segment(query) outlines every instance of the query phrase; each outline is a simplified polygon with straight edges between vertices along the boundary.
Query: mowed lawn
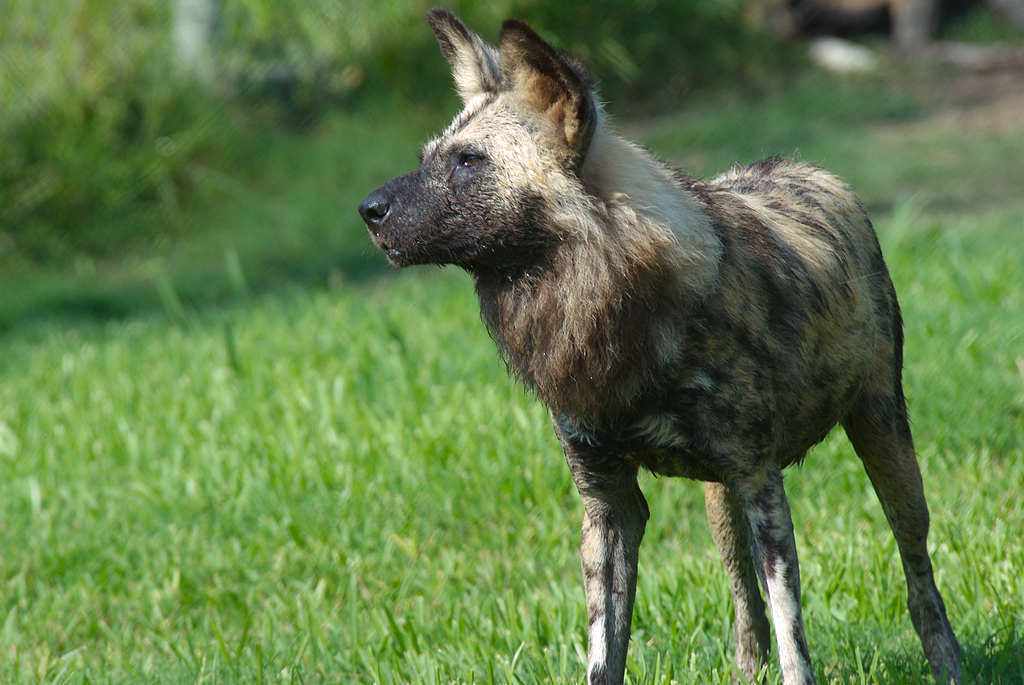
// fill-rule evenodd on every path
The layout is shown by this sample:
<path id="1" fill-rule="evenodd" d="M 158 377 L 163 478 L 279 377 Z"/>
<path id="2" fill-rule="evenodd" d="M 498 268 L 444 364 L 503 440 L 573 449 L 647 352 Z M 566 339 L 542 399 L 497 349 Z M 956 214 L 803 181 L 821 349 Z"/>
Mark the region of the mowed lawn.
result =
<path id="1" fill-rule="evenodd" d="M 102 325 L 50 323 L 7 333 L 0 345 L 0 682 L 93 683 L 375 682 L 380 683 L 583 682 L 586 620 L 577 554 L 581 506 L 541 406 L 508 378 L 480 321 L 469 278 L 455 270 L 420 269 L 374 280 L 342 281 L 329 290 L 282 292 L 222 310 L 140 318 Z M 1024 683 L 1024 202 L 1014 193 L 944 212 L 945 180 L 931 181 L 930 198 L 890 198 L 890 184 L 862 172 L 866 202 L 877 208 L 876 222 L 903 308 L 907 335 L 905 382 L 932 515 L 931 546 L 939 584 L 964 651 L 967 683 Z M 836 432 L 787 476 L 802 566 L 805 616 L 815 667 L 823 683 L 928 683 L 927 667 L 905 608 L 905 585 L 894 542 L 864 472 L 844 436 Z M 702 488 L 693 482 L 645 477 L 641 483 L 653 512 L 643 547 L 628 673 L 632 683 L 732 683 L 729 589 L 705 524 Z M 854 176 L 868 166 L 858 151 L 880 155 L 879 169 L 900 171 L 903 148 L 863 129 L 862 149 L 848 131 L 844 148 L 823 147 L 814 155 Z M 982 176 L 986 159 L 1009 155 L 1005 146 L 943 142 L 978 174 L 962 182 L 985 196 L 998 182 Z M 668 156 L 687 142 L 670 121 L 651 134 Z M 345 230 L 361 231 L 352 213 Z M 1008 145 L 1024 150 L 1019 133 Z"/>

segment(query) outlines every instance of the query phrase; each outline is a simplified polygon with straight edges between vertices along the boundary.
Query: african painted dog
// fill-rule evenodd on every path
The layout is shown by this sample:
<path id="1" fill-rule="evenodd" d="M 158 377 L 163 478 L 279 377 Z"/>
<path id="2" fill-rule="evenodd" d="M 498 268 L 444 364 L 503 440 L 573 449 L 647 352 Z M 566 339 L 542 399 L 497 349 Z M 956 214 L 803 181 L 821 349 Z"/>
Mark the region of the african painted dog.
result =
<path id="1" fill-rule="evenodd" d="M 875 235 L 859 201 L 842 181 L 822 169 L 792 160 L 770 159 L 703 182 L 668 168 L 610 129 L 585 68 L 518 21 L 505 22 L 497 48 L 483 41 L 446 10 L 432 10 L 428 20 L 449 63 L 465 107 L 441 136 L 426 145 L 419 170 L 392 180 L 365 198 L 359 209 L 375 244 L 398 266 L 427 263 L 460 265 L 472 275 L 486 324 L 512 372 L 546 403 L 584 506 L 581 553 L 589 622 L 589 683 L 623 683 L 635 590 L 638 552 L 649 511 L 637 483 L 638 470 L 702 480 L 712 533 L 729 574 L 735 607 L 736 656 L 741 673 L 753 683 L 769 655 L 770 633 L 758 579 L 768 599 L 785 684 L 815 683 L 801 616 L 798 557 L 781 473 L 841 422 L 868 472 L 897 541 L 908 585 L 910 613 L 935 677 L 943 683 L 961 680 L 960 650 L 935 583 L 926 543 L 929 518 L 901 389 L 902 325 L 897 300 Z"/>

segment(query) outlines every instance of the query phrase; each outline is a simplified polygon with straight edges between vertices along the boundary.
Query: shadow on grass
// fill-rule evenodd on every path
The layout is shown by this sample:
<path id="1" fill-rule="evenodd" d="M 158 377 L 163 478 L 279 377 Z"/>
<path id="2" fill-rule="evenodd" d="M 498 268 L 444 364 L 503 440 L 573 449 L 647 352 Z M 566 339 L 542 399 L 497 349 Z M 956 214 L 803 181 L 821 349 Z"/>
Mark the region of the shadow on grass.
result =
<path id="1" fill-rule="evenodd" d="M 962 653 L 965 678 L 963 683 L 1002 685 L 1019 685 L 1024 683 L 1024 636 L 1015 627 L 1004 633 L 992 634 L 982 642 L 962 644 Z"/>
<path id="2" fill-rule="evenodd" d="M 870 640 L 858 639 L 857 655 L 853 663 L 824 663 L 824 681 L 829 682 L 869 683 L 881 685 L 935 684 L 920 646 L 915 635 L 905 643 L 887 648 L 881 644 L 870 645 Z M 1013 628 L 1006 631 L 991 634 L 987 637 L 975 635 L 960 635 L 963 673 L 963 685 L 1021 685 L 1024 681 L 1024 636 Z"/>
<path id="3" fill-rule="evenodd" d="M 56 323 L 63 326 L 100 324 L 140 316 L 162 315 L 177 319 L 195 313 L 233 305 L 278 291 L 292 288 L 315 289 L 338 287 L 346 283 L 358 283 L 387 275 L 390 271 L 384 260 L 367 248 L 340 256 L 332 253 L 287 255 L 259 254 L 241 264 L 233 251 L 226 252 L 221 265 L 207 264 L 190 269 L 169 270 L 152 262 L 142 265 L 127 276 L 107 278 L 63 272 L 56 269 L 40 270 L 5 286 L 18 291 L 0 303 L 0 336 L 26 328 Z"/>
<path id="4" fill-rule="evenodd" d="M 228 305 L 277 290 L 293 288 L 325 288 L 374 277 L 386 271 L 386 260 L 374 250 L 356 210 L 361 198 L 388 179 L 415 165 L 415 151 L 432 123 L 441 119 L 427 108 L 411 112 L 339 113 L 312 132 L 273 131 L 252 133 L 257 140 L 244 163 L 227 171 L 203 169 L 203 199 L 164 213 L 175 216 L 165 237 L 132 250 L 131 238 L 139 221 L 128 214 L 113 214 L 78 227 L 79 232 L 121 236 L 128 249 L 108 244 L 101 256 L 73 253 L 58 264 L 0 264 L 0 334 L 36 325 L 87 324 L 162 313 L 172 316 Z M 150 211 L 154 222 L 169 221 L 162 213 Z"/>

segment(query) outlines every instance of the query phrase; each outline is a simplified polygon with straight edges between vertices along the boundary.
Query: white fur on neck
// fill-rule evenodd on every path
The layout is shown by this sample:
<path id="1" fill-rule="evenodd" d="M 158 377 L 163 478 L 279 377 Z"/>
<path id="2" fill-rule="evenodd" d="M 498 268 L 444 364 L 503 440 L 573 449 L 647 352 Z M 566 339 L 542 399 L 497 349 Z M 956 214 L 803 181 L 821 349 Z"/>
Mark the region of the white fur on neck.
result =
<path id="1" fill-rule="evenodd" d="M 605 201 L 613 213 L 616 205 L 624 207 L 670 234 L 679 251 L 676 257 L 682 264 L 687 282 L 695 289 L 707 286 L 717 275 L 722 246 L 712 227 L 710 218 L 702 211 L 696 198 L 680 186 L 672 171 L 640 147 L 624 139 L 607 126 L 603 113 L 598 107 L 598 123 L 580 175 L 585 190 Z"/>

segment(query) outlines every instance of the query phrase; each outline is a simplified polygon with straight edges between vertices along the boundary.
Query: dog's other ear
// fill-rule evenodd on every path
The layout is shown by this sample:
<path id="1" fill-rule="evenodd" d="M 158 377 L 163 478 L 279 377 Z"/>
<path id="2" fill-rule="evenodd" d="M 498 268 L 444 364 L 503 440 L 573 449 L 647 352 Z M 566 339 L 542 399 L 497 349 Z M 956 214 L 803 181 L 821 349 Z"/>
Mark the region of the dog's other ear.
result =
<path id="1" fill-rule="evenodd" d="M 563 134 L 568 153 L 566 162 L 577 169 L 581 167 L 597 124 L 597 109 L 592 82 L 585 68 L 571 56 L 558 50 L 546 42 L 526 24 L 517 20 L 508 20 L 503 24 L 500 42 L 500 60 L 506 89 L 520 95 L 550 119 Z"/>
<path id="2" fill-rule="evenodd" d="M 428 11 L 428 21 L 435 34 L 442 52 L 450 63 L 457 90 L 464 103 L 479 93 L 498 93 L 501 86 L 501 73 L 497 50 L 466 27 L 461 20 L 448 10 L 437 8 Z"/>

